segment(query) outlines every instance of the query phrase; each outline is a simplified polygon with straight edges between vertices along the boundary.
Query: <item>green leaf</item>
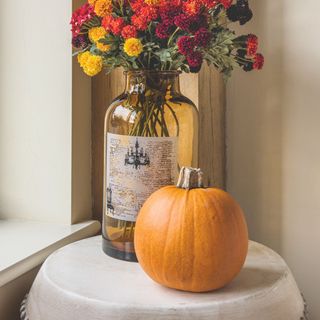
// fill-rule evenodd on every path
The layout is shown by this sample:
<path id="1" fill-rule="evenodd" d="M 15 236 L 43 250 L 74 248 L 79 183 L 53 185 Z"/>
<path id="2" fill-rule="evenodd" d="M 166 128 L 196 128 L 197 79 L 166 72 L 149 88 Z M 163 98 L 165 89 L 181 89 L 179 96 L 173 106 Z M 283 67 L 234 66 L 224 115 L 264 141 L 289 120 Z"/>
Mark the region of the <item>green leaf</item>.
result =
<path id="1" fill-rule="evenodd" d="M 157 55 L 160 59 L 160 61 L 164 63 L 171 62 L 172 62 L 172 60 L 171 53 L 169 49 L 163 49 L 156 52 L 155 51 L 155 55 Z"/>

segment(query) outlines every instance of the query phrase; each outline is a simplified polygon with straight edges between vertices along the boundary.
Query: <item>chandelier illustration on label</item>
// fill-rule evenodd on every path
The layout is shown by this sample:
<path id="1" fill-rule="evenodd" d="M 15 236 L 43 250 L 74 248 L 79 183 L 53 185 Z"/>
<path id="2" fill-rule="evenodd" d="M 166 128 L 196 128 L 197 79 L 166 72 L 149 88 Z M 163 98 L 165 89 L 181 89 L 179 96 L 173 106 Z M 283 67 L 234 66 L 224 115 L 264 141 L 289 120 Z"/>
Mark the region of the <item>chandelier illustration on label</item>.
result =
<path id="1" fill-rule="evenodd" d="M 139 145 L 138 139 L 136 139 L 135 147 L 135 151 L 132 146 L 130 148 L 125 156 L 125 166 L 130 165 L 132 165 L 136 170 L 140 169 L 141 166 L 150 166 L 150 160 L 149 156 L 144 148 Z"/>

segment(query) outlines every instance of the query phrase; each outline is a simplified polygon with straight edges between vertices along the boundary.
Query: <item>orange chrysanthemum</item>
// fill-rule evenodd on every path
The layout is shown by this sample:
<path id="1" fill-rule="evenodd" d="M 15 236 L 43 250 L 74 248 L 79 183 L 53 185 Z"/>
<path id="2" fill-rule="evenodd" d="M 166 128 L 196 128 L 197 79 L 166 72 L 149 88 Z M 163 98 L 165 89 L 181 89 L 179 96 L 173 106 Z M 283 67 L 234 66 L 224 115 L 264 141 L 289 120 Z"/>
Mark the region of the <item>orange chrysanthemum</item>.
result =
<path id="1" fill-rule="evenodd" d="M 95 2 L 94 11 L 99 17 L 103 17 L 112 13 L 112 0 L 98 0 Z"/>
<path id="2" fill-rule="evenodd" d="M 191 1 L 184 2 L 183 7 L 184 11 L 188 14 L 191 15 L 195 15 L 199 13 L 201 9 L 201 3 L 198 1 L 193 0 Z"/>
<path id="3" fill-rule="evenodd" d="M 144 0 L 145 3 L 149 5 L 158 5 L 160 2 L 160 0 Z"/>

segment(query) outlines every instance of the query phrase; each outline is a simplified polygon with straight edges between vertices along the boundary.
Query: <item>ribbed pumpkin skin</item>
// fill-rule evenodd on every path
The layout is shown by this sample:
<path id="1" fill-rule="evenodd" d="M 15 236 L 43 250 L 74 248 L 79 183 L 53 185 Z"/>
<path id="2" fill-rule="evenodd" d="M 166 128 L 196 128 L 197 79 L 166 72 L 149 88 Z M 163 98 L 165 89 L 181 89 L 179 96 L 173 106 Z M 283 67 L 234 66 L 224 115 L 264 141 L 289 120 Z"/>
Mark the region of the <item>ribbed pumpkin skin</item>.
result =
<path id="1" fill-rule="evenodd" d="M 145 272 L 155 281 L 165 286 L 180 290 L 195 292 L 205 292 L 214 290 L 222 287 L 229 283 L 240 271 L 247 255 L 248 247 L 248 234 L 247 227 L 242 210 L 233 198 L 227 193 L 219 189 L 210 188 L 206 189 L 201 188 L 189 190 L 185 190 L 174 186 L 169 186 L 161 189 L 153 194 L 145 203 L 138 216 L 135 232 L 135 248 L 138 260 Z"/>

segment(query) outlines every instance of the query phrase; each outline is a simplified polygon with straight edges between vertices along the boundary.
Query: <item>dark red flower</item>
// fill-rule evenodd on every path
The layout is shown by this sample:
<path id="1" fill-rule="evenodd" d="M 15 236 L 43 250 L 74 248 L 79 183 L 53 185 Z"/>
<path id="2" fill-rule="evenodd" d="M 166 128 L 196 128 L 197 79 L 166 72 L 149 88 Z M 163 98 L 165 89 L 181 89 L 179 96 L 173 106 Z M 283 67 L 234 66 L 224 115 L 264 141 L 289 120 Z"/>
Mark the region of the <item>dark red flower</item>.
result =
<path id="1" fill-rule="evenodd" d="M 139 30 L 141 30 L 143 31 L 147 29 L 148 25 L 148 20 L 144 17 L 136 14 L 132 16 L 131 19 L 132 24 Z"/>
<path id="2" fill-rule="evenodd" d="M 227 10 L 227 16 L 230 21 L 234 22 L 239 21 L 240 25 L 243 25 L 252 19 L 253 15 L 252 11 L 249 6 L 248 0 L 237 0 L 236 4 L 231 5 Z"/>
<path id="3" fill-rule="evenodd" d="M 169 38 L 172 33 L 172 24 L 166 22 L 166 21 L 162 23 L 159 23 L 156 28 L 156 36 L 161 39 L 165 39 Z"/>
<path id="4" fill-rule="evenodd" d="M 174 20 L 175 25 L 181 29 L 185 31 L 187 31 L 189 29 L 191 18 L 190 20 L 190 16 L 184 14 L 180 14 L 182 15 L 177 16 Z"/>
<path id="5" fill-rule="evenodd" d="M 136 27 L 135 27 L 131 25 L 126 25 L 128 26 L 125 26 L 122 30 L 121 34 L 124 39 L 132 38 L 136 38 L 137 36 L 137 31 Z"/>
<path id="6" fill-rule="evenodd" d="M 181 14 L 174 19 L 174 22 L 176 26 L 183 30 L 191 33 L 195 33 L 197 31 L 201 28 L 207 26 L 207 17 L 203 15 L 195 15 L 189 16 L 185 14 Z"/>
<path id="7" fill-rule="evenodd" d="M 121 18 L 114 18 L 111 22 L 111 30 L 114 35 L 120 35 L 122 30 L 125 26 L 125 21 L 124 19 L 120 17 Z"/>
<path id="8" fill-rule="evenodd" d="M 258 47 L 258 37 L 256 35 L 250 34 L 249 34 L 247 38 L 246 44 L 247 46 L 247 55 L 250 56 L 254 56 L 256 54 Z"/>
<path id="9" fill-rule="evenodd" d="M 263 68 L 264 62 L 264 56 L 262 54 L 258 53 L 257 53 L 254 58 L 253 68 L 257 70 L 261 70 Z"/>
<path id="10" fill-rule="evenodd" d="M 72 38 L 72 44 L 75 49 L 84 49 L 88 46 L 89 42 L 89 39 L 87 34 L 80 34 Z"/>
<path id="11" fill-rule="evenodd" d="M 205 28 L 200 28 L 195 34 L 195 44 L 200 47 L 205 47 L 208 45 L 211 38 L 211 33 Z"/>
<path id="12" fill-rule="evenodd" d="M 177 43 L 179 52 L 184 55 L 188 55 L 192 53 L 194 51 L 195 45 L 194 38 L 187 36 L 182 36 L 178 39 Z"/>
<path id="13" fill-rule="evenodd" d="M 73 12 L 70 24 L 72 25 L 72 33 L 73 37 L 77 36 L 81 31 L 81 27 L 82 27 L 84 23 L 88 22 L 89 20 L 95 16 L 94 9 L 92 6 L 87 3 L 86 3 L 78 9 Z"/>
<path id="14" fill-rule="evenodd" d="M 190 53 L 187 57 L 187 61 L 190 67 L 198 67 L 202 65 L 203 59 L 202 53 L 198 51 L 197 51 Z"/>
<path id="15" fill-rule="evenodd" d="M 160 6 L 159 9 L 160 16 L 163 22 L 165 21 L 168 23 L 174 24 L 174 18 L 179 15 L 182 11 L 182 5 L 180 1 L 163 1 Z"/>
<path id="16" fill-rule="evenodd" d="M 189 67 L 191 73 L 196 73 L 200 72 L 202 65 L 200 65 L 196 67 Z"/>

